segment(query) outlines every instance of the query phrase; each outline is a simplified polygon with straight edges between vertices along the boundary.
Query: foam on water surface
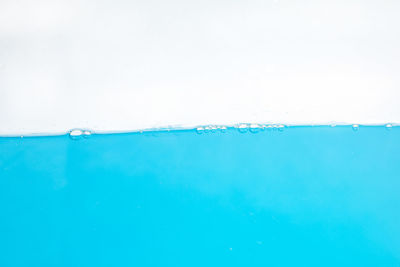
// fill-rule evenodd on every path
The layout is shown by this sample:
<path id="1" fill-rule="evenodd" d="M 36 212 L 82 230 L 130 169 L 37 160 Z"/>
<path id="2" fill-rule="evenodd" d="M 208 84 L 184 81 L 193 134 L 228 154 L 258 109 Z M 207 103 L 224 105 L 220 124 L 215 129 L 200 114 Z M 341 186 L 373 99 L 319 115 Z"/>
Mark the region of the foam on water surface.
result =
<path id="1" fill-rule="evenodd" d="M 395 125 L 369 126 L 296 126 L 249 124 L 241 124 L 234 127 L 211 125 L 190 129 L 154 131 L 114 134 L 96 134 L 84 129 L 74 129 L 66 135 L 44 136 L 0 137 L 0 266 L 261 266 L 397 266 L 400 262 L 400 216 L 398 210 L 400 203 L 400 128 Z"/>

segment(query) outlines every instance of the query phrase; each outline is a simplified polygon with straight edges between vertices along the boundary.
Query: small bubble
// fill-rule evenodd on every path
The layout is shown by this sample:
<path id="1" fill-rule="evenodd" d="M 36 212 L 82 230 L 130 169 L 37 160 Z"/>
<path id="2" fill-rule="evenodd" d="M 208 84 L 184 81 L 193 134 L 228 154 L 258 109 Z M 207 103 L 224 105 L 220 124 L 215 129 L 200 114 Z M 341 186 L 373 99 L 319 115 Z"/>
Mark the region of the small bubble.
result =
<path id="1" fill-rule="evenodd" d="M 280 131 L 282 132 L 284 130 L 285 126 L 281 124 L 280 125 L 276 125 L 276 128 Z"/>
<path id="2" fill-rule="evenodd" d="M 82 138 L 83 132 L 81 129 L 74 129 L 70 131 L 69 134 L 70 138 L 74 140 L 78 140 L 78 139 Z"/>
<path id="3" fill-rule="evenodd" d="M 250 132 L 254 133 L 258 133 L 261 129 L 260 125 L 256 124 L 251 124 L 250 127 Z"/>
<path id="4" fill-rule="evenodd" d="M 234 250 L 232 249 L 234 248 L 229 248 L 230 251 Z"/>
<path id="5" fill-rule="evenodd" d="M 354 131 L 358 131 L 359 129 L 359 125 L 358 124 L 354 124 L 353 123 L 352 128 Z"/>
<path id="6" fill-rule="evenodd" d="M 210 126 L 210 128 L 211 132 L 215 133 L 217 131 L 218 127 L 216 126 Z"/>
<path id="7" fill-rule="evenodd" d="M 83 131 L 79 129 L 75 129 L 70 131 L 70 136 L 79 136 L 83 134 Z"/>
<path id="8" fill-rule="evenodd" d="M 240 133 L 246 133 L 248 130 L 248 125 L 246 124 L 242 124 L 237 127 Z"/>
<path id="9" fill-rule="evenodd" d="M 227 127 L 225 126 L 220 126 L 219 128 L 222 133 L 225 133 L 227 129 Z"/>
<path id="10" fill-rule="evenodd" d="M 269 131 L 271 131 L 273 128 L 273 126 L 271 125 L 264 125 L 263 128 Z"/>
<path id="11" fill-rule="evenodd" d="M 196 131 L 198 134 L 203 134 L 205 131 L 204 127 L 198 127 L 197 126 Z"/>
<path id="12" fill-rule="evenodd" d="M 205 126 L 207 127 L 204 127 L 206 133 L 207 133 L 211 132 L 212 128 L 209 126 Z"/>
<path id="13" fill-rule="evenodd" d="M 21 138 L 23 138 L 22 134 L 20 137 Z"/>
<path id="14" fill-rule="evenodd" d="M 69 132 L 69 137 L 74 140 L 77 140 L 83 138 L 89 138 L 92 134 L 93 133 L 89 130 L 78 129 L 74 129 Z"/>
<path id="15" fill-rule="evenodd" d="M 387 130 L 391 130 L 393 126 L 391 125 L 393 124 L 386 124 L 385 127 Z"/>
<path id="16" fill-rule="evenodd" d="M 262 241 L 257 241 L 255 242 L 259 245 L 262 245 Z"/>
<path id="17" fill-rule="evenodd" d="M 331 128 L 338 126 L 334 123 L 333 123 L 329 125 L 331 126 L 329 127 L 333 127 Z"/>
<path id="18" fill-rule="evenodd" d="M 84 130 L 83 133 L 83 137 L 85 138 L 89 138 L 92 134 L 92 132 L 88 130 Z"/>

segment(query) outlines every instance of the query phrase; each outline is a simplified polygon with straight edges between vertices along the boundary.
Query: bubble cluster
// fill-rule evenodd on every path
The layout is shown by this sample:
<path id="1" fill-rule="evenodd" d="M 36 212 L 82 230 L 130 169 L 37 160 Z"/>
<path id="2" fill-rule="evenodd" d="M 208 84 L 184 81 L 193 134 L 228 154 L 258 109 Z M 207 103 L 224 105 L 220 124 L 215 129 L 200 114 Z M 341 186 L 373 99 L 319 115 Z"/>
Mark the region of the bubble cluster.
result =
<path id="1" fill-rule="evenodd" d="M 92 134 L 93 133 L 89 130 L 79 129 L 74 129 L 69 132 L 69 137 L 74 140 L 78 140 L 84 138 L 89 138 Z"/>
<path id="2" fill-rule="evenodd" d="M 270 125 L 262 124 L 253 123 L 249 124 L 240 124 L 234 127 L 241 133 L 251 132 L 252 133 L 258 133 L 258 132 L 267 130 L 268 131 L 283 131 L 285 127 L 283 124 L 268 124 Z"/>
<path id="3" fill-rule="evenodd" d="M 270 131 L 274 129 L 274 126 L 272 125 L 263 125 L 262 128 L 263 126 L 263 130 L 265 130 Z"/>
<path id="4" fill-rule="evenodd" d="M 205 126 L 204 129 L 206 133 L 210 133 L 210 132 L 214 133 L 217 132 L 218 128 L 219 127 L 211 125 L 209 126 Z"/>
<path id="5" fill-rule="evenodd" d="M 209 126 L 200 126 L 196 128 L 196 132 L 199 134 L 208 133 L 215 133 L 220 132 L 225 133 L 227 131 L 227 127 L 225 126 L 207 125 Z"/>
<path id="6" fill-rule="evenodd" d="M 267 130 L 268 131 L 281 131 L 282 133 L 283 129 L 284 131 L 285 125 L 281 124 L 271 124 L 269 125 L 263 125 L 263 129 Z"/>

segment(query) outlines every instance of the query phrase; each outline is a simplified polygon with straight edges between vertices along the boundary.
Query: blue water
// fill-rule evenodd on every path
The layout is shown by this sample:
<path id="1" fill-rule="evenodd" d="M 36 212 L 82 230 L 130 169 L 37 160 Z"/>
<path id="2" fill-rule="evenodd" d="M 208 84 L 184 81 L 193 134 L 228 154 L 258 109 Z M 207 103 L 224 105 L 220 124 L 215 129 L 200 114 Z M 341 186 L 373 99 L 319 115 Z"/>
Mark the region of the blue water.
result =
<path id="1" fill-rule="evenodd" d="M 393 127 L 389 130 L 383 126 L 363 127 L 353 130 L 351 126 L 317 127 L 310 126 L 242 133 L 236 129 L 198 134 L 195 130 L 189 130 L 97 135 L 73 140 L 67 135 L 48 137 L 0 137 L 0 267 L 29 266 L 86 266 L 353 266 L 400 266 L 400 127 Z"/>

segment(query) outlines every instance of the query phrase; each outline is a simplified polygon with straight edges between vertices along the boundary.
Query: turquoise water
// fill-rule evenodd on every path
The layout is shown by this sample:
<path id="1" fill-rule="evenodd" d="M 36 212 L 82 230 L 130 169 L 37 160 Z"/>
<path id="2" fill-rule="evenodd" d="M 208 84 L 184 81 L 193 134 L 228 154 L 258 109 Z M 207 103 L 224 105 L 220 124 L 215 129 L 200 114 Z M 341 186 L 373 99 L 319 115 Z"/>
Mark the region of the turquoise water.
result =
<path id="1" fill-rule="evenodd" d="M 23 266 L 215 266 L 400 266 L 400 127 L 360 127 L 353 130 L 351 126 L 308 126 L 251 132 L 230 128 L 225 131 L 204 131 L 186 130 L 97 135 L 72 140 L 68 135 L 48 137 L 0 137 L 0 267 Z"/>

